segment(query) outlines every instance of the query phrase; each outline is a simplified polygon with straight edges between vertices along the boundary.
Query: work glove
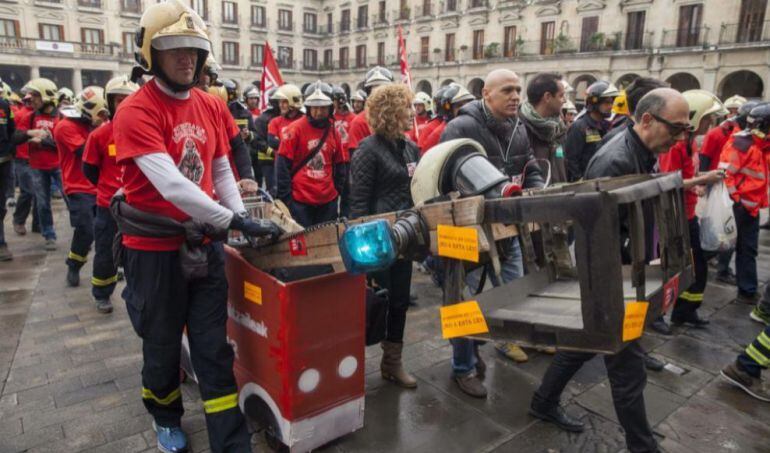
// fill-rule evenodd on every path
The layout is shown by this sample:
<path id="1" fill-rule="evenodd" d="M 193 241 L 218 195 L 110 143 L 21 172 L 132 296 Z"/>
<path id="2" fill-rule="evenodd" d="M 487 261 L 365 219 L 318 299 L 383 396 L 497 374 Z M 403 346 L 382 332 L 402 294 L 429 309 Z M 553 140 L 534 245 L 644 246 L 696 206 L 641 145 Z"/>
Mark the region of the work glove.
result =
<path id="1" fill-rule="evenodd" d="M 269 219 L 253 219 L 245 212 L 234 214 L 228 229 L 238 230 L 246 236 L 255 237 L 270 237 L 270 239 L 275 240 L 284 232 L 279 226 Z"/>

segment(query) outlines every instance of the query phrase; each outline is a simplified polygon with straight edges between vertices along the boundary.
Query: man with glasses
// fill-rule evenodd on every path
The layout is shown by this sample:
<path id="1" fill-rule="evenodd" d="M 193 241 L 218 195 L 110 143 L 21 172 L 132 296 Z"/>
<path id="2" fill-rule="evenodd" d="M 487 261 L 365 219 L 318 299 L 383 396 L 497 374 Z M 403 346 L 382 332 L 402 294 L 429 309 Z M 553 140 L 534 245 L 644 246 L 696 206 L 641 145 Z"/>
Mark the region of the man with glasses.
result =
<path id="1" fill-rule="evenodd" d="M 659 155 L 666 152 L 690 130 L 688 103 L 680 93 L 670 88 L 657 88 L 642 98 L 635 111 L 635 123 L 600 149 L 589 162 L 585 173 L 585 178 L 616 177 L 627 175 L 652 173 Z M 655 452 L 659 451 L 647 418 L 643 392 L 647 380 L 644 362 L 645 353 L 637 340 L 627 343 L 625 348 L 616 354 L 604 356 L 617 417 L 626 434 L 627 448 L 632 452 Z M 568 431 L 579 432 L 584 429 L 584 423 L 566 413 L 560 405 L 560 396 L 567 384 L 584 363 L 594 357 L 594 353 L 560 351 L 556 354 L 531 402 L 530 413 L 540 419 L 551 422 Z M 652 241 L 647 239 L 647 252 L 650 259 Z M 628 229 L 621 220 L 621 238 Z M 646 237 L 652 239 L 652 228 L 645 232 Z M 627 250 L 623 250 L 624 258 L 628 257 Z M 644 222 L 650 227 L 653 222 Z"/>

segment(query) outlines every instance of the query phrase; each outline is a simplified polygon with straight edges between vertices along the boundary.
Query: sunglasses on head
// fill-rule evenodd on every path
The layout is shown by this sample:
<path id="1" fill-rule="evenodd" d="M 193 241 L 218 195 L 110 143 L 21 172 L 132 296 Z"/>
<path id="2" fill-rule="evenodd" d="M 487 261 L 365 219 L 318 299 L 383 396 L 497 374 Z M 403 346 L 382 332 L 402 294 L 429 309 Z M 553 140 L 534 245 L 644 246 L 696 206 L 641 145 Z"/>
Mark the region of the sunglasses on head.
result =
<path id="1" fill-rule="evenodd" d="M 689 124 L 673 123 L 657 115 L 651 113 L 650 115 L 657 121 L 666 125 L 670 135 L 673 137 L 675 137 L 685 132 L 692 133 L 695 129 Z"/>

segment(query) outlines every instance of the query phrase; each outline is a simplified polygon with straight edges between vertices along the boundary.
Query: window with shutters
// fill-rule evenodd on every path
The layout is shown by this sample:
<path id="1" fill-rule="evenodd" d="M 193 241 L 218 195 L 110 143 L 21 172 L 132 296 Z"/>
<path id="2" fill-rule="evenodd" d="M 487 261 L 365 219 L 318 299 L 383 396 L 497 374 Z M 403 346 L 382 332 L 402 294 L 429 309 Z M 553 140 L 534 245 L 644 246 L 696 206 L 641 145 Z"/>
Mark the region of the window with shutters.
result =
<path id="1" fill-rule="evenodd" d="M 239 43 L 233 42 L 223 41 L 222 46 L 222 64 L 231 65 L 239 65 Z"/>
<path id="2" fill-rule="evenodd" d="M 19 22 L 16 20 L 4 19 L 0 19 L 0 37 L 5 38 L 15 38 L 19 37 Z M 0 39 L 0 43 L 9 44 L 16 42 L 12 39 Z"/>
<path id="3" fill-rule="evenodd" d="M 597 45 L 594 41 L 594 35 L 596 35 L 598 31 L 598 26 L 599 16 L 591 16 L 589 17 L 584 17 L 582 20 L 580 47 L 580 52 L 594 51 L 598 50 Z"/>
<path id="4" fill-rule="evenodd" d="M 264 44 L 251 44 L 251 66 L 261 66 L 264 61 Z"/>
<path id="5" fill-rule="evenodd" d="M 692 5 L 685 5 L 680 7 L 679 16 L 679 27 L 677 33 L 677 47 L 684 47 L 697 46 L 699 43 L 703 9 L 703 4 L 694 4 Z"/>
<path id="6" fill-rule="evenodd" d="M 385 66 L 385 43 L 383 42 L 378 42 L 377 45 L 377 64 L 381 66 Z"/>
<path id="7" fill-rule="evenodd" d="M 366 67 L 366 45 L 357 45 L 356 48 L 356 66 L 357 68 L 361 68 Z"/>
<path id="8" fill-rule="evenodd" d="M 266 22 L 265 7 L 257 5 L 251 5 L 251 25 L 258 27 L 266 27 Z"/>
<path id="9" fill-rule="evenodd" d="M 767 8 L 767 0 L 742 0 L 740 12 L 737 40 L 739 42 L 754 42 L 762 40 L 765 17 L 765 13 Z"/>
<path id="10" fill-rule="evenodd" d="M 349 9 L 345 9 L 341 11 L 341 14 L 340 31 L 345 32 L 346 32 L 350 31 L 351 23 L 350 24 L 351 20 L 350 10 Z"/>
<path id="11" fill-rule="evenodd" d="M 238 22 L 237 3 L 229 1 L 222 1 L 222 22 L 225 24 L 237 24 Z"/>
<path id="12" fill-rule="evenodd" d="M 39 35 L 40 39 L 50 41 L 64 41 L 64 30 L 62 25 L 52 24 L 39 24 Z"/>
<path id="13" fill-rule="evenodd" d="M 141 13 L 142 7 L 141 0 L 121 0 L 121 11 L 125 12 L 136 13 Z"/>
<path id="14" fill-rule="evenodd" d="M 555 27 L 555 23 L 556 22 L 552 21 L 541 23 L 541 38 L 540 55 L 552 55 L 554 51 Z"/>
<path id="15" fill-rule="evenodd" d="M 332 34 L 333 32 L 333 14 L 331 13 L 327 13 L 327 25 L 326 23 L 327 28 L 327 32 L 328 34 Z"/>
<path id="16" fill-rule="evenodd" d="M 503 56 L 508 58 L 516 56 L 516 46 L 517 26 L 506 26 L 504 29 Z"/>
<path id="17" fill-rule="evenodd" d="M 386 2 L 384 1 L 380 1 L 379 3 L 378 18 L 378 23 L 385 23 L 386 21 Z"/>
<path id="18" fill-rule="evenodd" d="M 475 60 L 484 59 L 484 30 L 474 30 L 473 33 L 473 59 Z"/>
<path id="19" fill-rule="evenodd" d="M 642 49 L 644 44 L 644 32 L 646 12 L 644 11 L 636 11 L 628 13 L 627 18 L 627 26 L 625 44 L 625 49 L 628 50 Z"/>
<path id="20" fill-rule="evenodd" d="M 429 62 L 430 54 L 429 41 L 429 37 L 425 36 L 420 38 L 420 62 L 424 64 Z"/>
<path id="21" fill-rule="evenodd" d="M 317 33 L 317 17 L 315 13 L 306 12 L 303 16 L 303 31 L 310 33 Z"/>
<path id="22" fill-rule="evenodd" d="M 349 65 L 349 51 L 348 47 L 341 47 L 339 50 L 339 68 L 342 69 L 348 69 Z"/>
<path id="23" fill-rule="evenodd" d="M 450 33 L 445 35 L 445 62 L 455 62 L 455 33 Z"/>
<path id="24" fill-rule="evenodd" d="M 208 15 L 207 0 L 191 0 L 191 8 L 204 20 L 208 20 Z"/>
<path id="25" fill-rule="evenodd" d="M 292 11 L 284 9 L 279 9 L 278 20 L 278 26 L 279 30 L 288 31 L 292 31 L 293 29 Z"/>

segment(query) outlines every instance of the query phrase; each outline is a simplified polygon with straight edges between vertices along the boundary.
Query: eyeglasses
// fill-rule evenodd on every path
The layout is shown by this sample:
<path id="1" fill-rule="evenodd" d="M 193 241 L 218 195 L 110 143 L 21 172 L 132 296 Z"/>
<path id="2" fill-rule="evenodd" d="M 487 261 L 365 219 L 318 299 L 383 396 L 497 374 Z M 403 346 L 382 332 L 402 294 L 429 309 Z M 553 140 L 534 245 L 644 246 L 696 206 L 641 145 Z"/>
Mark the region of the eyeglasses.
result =
<path id="1" fill-rule="evenodd" d="M 666 125 L 669 133 L 672 137 L 676 137 L 685 132 L 692 133 L 695 129 L 689 124 L 673 123 L 657 115 L 650 113 L 651 116 L 657 121 L 662 123 Z"/>

